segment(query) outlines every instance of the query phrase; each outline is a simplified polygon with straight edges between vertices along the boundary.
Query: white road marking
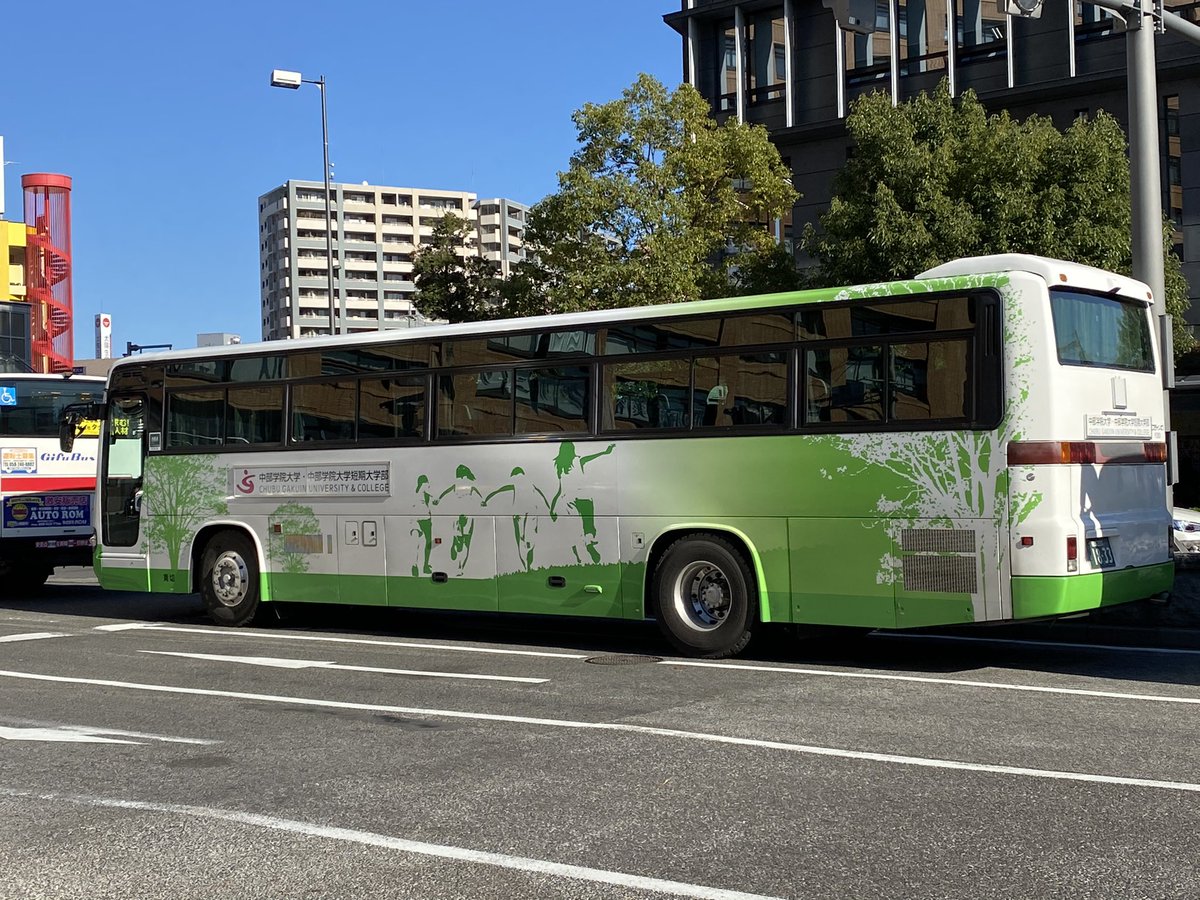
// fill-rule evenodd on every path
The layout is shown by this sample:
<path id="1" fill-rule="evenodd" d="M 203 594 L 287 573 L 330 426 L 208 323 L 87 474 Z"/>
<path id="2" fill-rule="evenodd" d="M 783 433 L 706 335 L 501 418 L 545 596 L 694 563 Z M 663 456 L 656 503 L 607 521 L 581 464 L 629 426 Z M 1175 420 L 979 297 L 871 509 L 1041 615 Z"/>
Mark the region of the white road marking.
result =
<path id="1" fill-rule="evenodd" d="M 1200 698 L 1094 690 L 1088 689 L 1015 684 L 958 679 L 929 677 L 855 671 L 851 672 L 791 667 L 783 667 L 688 660 L 663 660 L 658 664 L 669 666 L 717 668 L 776 674 L 795 674 L 844 678 L 895 681 L 1017 691 L 1085 696 L 1112 699 L 1126 699 L 1156 702 L 1200 705 Z"/>
<path id="2" fill-rule="evenodd" d="M 78 684 L 170 694 L 216 697 L 283 704 L 492 722 L 513 723 L 560 728 L 631 733 L 840 758 L 939 769 L 957 770 L 1046 779 L 1097 783 L 1200 793 L 1200 784 L 1110 775 L 988 764 L 808 745 L 620 723 L 589 722 L 463 711 L 357 703 L 310 698 L 72 677 L 4 670 L 0 670 L 0 677 L 70 684 Z"/>
<path id="3" fill-rule="evenodd" d="M 67 802 L 72 804 L 117 809 L 157 812 L 214 820 L 339 841 L 432 857 L 557 877 L 705 900 L 779 900 L 761 895 L 517 856 L 409 840 L 376 833 L 279 818 L 271 816 L 217 808 L 114 799 L 91 796 L 32 792 L 0 788 L 0 796 Z"/>
<path id="4" fill-rule="evenodd" d="M 564 659 L 586 659 L 588 655 L 543 651 L 535 651 L 434 644 L 416 642 L 336 637 L 320 635 L 308 635 L 275 633 L 256 630 L 170 626 L 147 623 L 127 623 L 119 625 L 98 626 L 93 630 L 106 631 L 148 630 L 181 633 L 203 634 L 223 637 L 245 637 L 274 640 L 308 641 L 449 651 Z"/>
<path id="5" fill-rule="evenodd" d="M 1200 655 L 1200 650 L 1119 645 L 1106 645 L 989 637 L 979 637 L 933 634 L 912 634 L 901 632 L 878 631 L 872 636 L 892 639 L 929 640 L 1006 644 L 1034 647 L 1048 647 L 1087 650 L 1120 651 L 1125 652 L 1194 655 Z"/>
<path id="6" fill-rule="evenodd" d="M 109 738 L 96 733 L 68 728 L 40 728 L 36 727 L 26 728 L 16 728 L 0 726 L 0 740 L 78 743 L 97 743 L 137 745 L 139 741 Z"/>
<path id="7" fill-rule="evenodd" d="M 254 665 L 295 670 L 312 668 L 438 678 L 481 680 L 533 684 L 546 683 L 549 679 L 526 677 L 493 675 L 402 669 L 347 665 L 326 661 L 292 659 L 269 657 L 248 657 L 179 652 L 142 650 L 141 653 Z"/>
<path id="8" fill-rule="evenodd" d="M 28 641 L 69 636 L 67 633 L 42 632 L 37 633 L 15 634 L 0 636 L 0 643 Z"/>
<path id="9" fill-rule="evenodd" d="M 2 717 L 0 721 L 6 725 L 28 730 L 41 729 L 49 729 L 59 732 L 70 732 L 86 735 L 115 736 L 122 738 L 131 738 L 170 743 L 197 745 L 211 745 L 221 742 L 212 740 L 171 736 L 117 729 L 74 725 L 7 717 Z"/>

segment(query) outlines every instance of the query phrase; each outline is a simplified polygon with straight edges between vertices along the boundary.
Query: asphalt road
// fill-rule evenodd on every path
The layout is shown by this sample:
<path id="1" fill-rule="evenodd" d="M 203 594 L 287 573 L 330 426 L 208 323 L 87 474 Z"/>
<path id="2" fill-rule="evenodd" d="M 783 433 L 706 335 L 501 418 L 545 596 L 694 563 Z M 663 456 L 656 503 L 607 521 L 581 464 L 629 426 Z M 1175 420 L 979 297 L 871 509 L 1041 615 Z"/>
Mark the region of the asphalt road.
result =
<path id="1" fill-rule="evenodd" d="M 649 626 L 306 607 L 269 628 L 229 630 L 209 626 L 195 599 L 105 593 L 85 574 L 58 576 L 38 598 L 0 598 L 0 898 L 356 897 L 455 898 L 771 897 L 826 898 L 1200 898 L 1200 651 L 1096 648 L 976 639 L 877 636 L 838 653 L 774 642 L 737 661 L 698 665 L 672 657 Z"/>

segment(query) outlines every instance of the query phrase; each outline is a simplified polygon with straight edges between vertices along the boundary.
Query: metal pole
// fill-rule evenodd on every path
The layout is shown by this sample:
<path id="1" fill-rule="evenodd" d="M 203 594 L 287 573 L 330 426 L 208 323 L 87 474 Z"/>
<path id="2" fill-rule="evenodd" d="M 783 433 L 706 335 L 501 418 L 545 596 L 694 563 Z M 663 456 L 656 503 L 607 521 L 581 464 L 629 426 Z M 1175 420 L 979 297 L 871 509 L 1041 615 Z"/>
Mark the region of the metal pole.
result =
<path id="1" fill-rule="evenodd" d="M 1130 12 L 1127 25 L 1127 77 L 1132 206 L 1131 220 L 1133 277 L 1146 283 L 1153 293 L 1155 313 L 1159 316 L 1166 315 L 1160 172 L 1160 154 L 1152 0 L 1139 0 L 1139 8 Z"/>
<path id="2" fill-rule="evenodd" d="M 321 96 L 321 108 L 323 143 L 325 210 L 326 214 L 328 289 L 329 300 L 330 334 L 337 334 L 337 301 L 335 295 L 335 282 L 332 232 L 333 227 L 330 192 L 331 194 L 325 80 L 323 75 L 314 82 L 319 88 Z"/>

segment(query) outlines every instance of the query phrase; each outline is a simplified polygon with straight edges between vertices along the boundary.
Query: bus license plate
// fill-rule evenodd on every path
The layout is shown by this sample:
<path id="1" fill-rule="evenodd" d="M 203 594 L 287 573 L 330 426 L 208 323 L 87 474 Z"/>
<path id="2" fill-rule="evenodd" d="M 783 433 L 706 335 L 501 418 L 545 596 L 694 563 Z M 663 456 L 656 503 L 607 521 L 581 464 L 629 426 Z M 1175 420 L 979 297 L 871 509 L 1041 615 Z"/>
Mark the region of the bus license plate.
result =
<path id="1" fill-rule="evenodd" d="M 1108 568 L 1116 566 L 1108 537 L 1087 540 L 1089 557 L 1093 567 L 1098 568 Z"/>

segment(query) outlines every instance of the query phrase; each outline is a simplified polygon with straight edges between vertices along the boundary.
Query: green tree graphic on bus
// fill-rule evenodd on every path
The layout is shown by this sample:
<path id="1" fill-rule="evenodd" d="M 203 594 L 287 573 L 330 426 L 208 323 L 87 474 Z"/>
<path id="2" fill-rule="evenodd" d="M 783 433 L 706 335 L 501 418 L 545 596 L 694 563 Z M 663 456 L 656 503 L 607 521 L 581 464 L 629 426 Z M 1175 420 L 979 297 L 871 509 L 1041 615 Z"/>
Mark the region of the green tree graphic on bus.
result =
<path id="1" fill-rule="evenodd" d="M 215 469 L 206 458 L 194 456 L 151 457 L 146 468 L 144 514 L 146 543 L 151 552 L 166 552 L 171 570 L 179 569 L 180 550 L 205 520 L 213 515 L 227 514 L 228 510 L 226 499 L 227 484 L 224 469 Z"/>
<path id="2" fill-rule="evenodd" d="M 288 541 L 289 536 L 317 535 L 319 549 L 321 529 L 319 520 L 311 507 L 291 502 L 277 507 L 269 518 L 272 527 L 269 534 L 268 553 L 272 563 L 272 570 L 288 574 L 306 574 L 309 567 L 309 552 L 304 552 L 296 540 Z M 277 533 L 275 525 L 280 526 Z"/>
<path id="3" fill-rule="evenodd" d="M 1012 358 L 1011 381 L 1001 426 L 995 433 L 963 431 L 934 432 L 901 440 L 888 440 L 877 435 L 833 436 L 812 439 L 838 450 L 849 462 L 833 471 L 822 469 L 819 474 L 826 479 L 858 475 L 869 467 L 880 467 L 899 479 L 902 491 L 892 496 L 880 495 L 875 508 L 881 518 L 870 527 L 885 526 L 897 546 L 901 530 L 918 526 L 948 527 L 956 520 L 978 519 L 993 522 L 996 527 L 980 530 L 984 544 L 978 556 L 981 573 L 1004 558 L 1007 544 L 996 539 L 996 533 L 1009 518 L 1015 524 L 1024 521 L 1040 503 L 1042 494 L 1016 485 L 1011 489 L 1003 469 L 993 464 L 993 454 L 1003 453 L 1008 441 L 1020 440 L 1025 424 L 1016 412 L 1024 409 L 1029 392 L 1029 337 L 1018 303 L 1006 300 L 1005 340 Z M 902 562 L 891 552 L 880 560 L 877 583 L 895 583 L 902 578 Z M 871 285 L 841 292 L 839 299 L 857 299 L 897 293 L 897 285 Z M 921 285 L 921 291 L 936 291 L 944 285 L 932 280 Z M 977 279 L 970 287 L 990 286 L 993 280 Z M 948 279 L 945 288 L 954 286 Z"/>

